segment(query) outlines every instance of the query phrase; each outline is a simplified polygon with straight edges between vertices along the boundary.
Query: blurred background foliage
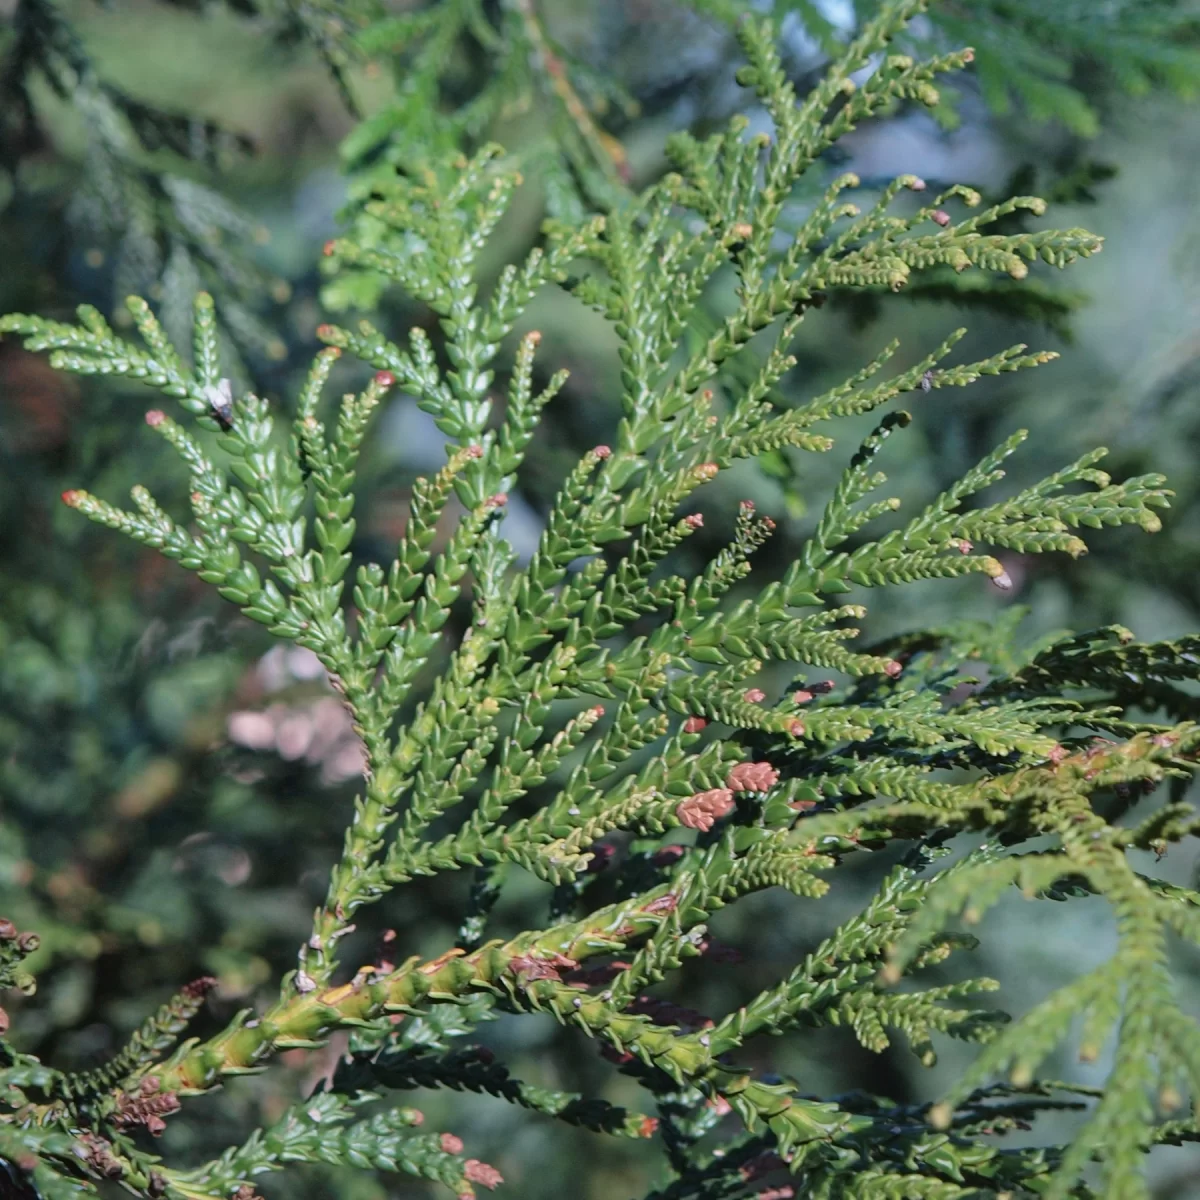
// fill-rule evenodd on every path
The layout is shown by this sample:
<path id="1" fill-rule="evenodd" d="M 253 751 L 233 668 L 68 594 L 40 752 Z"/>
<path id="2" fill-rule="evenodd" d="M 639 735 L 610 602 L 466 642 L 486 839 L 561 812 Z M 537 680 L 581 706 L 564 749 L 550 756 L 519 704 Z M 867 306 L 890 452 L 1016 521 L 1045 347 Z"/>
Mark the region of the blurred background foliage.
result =
<path id="1" fill-rule="evenodd" d="M 544 216 L 571 217 L 662 171 L 662 139 L 675 128 L 705 129 L 746 105 L 728 25 L 744 6 L 723 0 L 438 0 L 434 3 L 240 0 L 230 4 L 0 0 L 0 308 L 60 317 L 85 300 L 114 315 L 113 297 L 140 290 L 175 324 L 199 285 L 214 289 L 223 309 L 230 373 L 286 403 L 314 348 L 322 312 L 361 308 L 392 332 L 430 317 L 364 274 L 324 287 L 317 266 L 323 241 L 357 212 L 373 181 L 434 147 L 498 139 L 524 163 L 528 183 L 489 251 L 495 269 L 528 249 Z M 264 992 L 291 962 L 340 841 L 359 766 L 357 743 L 313 659 L 279 647 L 172 566 L 62 509 L 58 493 L 77 484 L 116 500 L 139 480 L 165 498 L 180 488 L 142 428 L 140 397 L 124 384 L 75 384 L 7 341 L 0 357 L 0 912 L 41 934 L 38 996 L 11 1004 L 17 1041 L 64 1068 L 91 1066 L 183 981 L 214 973 L 213 1025 Z M 1109 238 L 1105 254 L 1056 283 L 974 292 L 937 278 L 888 303 L 831 301 L 804 322 L 787 390 L 802 398 L 847 375 L 895 336 L 907 366 L 960 322 L 971 326 L 969 358 L 1020 340 L 1066 351 L 1060 364 L 923 400 L 907 437 L 890 442 L 885 464 L 898 494 L 933 494 L 1019 425 L 1034 433 L 1012 468 L 1014 485 L 1042 475 L 1097 441 L 1111 445 L 1113 474 L 1166 470 L 1179 499 L 1156 539 L 1106 534 L 1086 560 L 1005 563 L 1017 586 L 1003 598 L 973 577 L 874 597 L 869 636 L 969 617 L 1016 624 L 1022 637 L 1116 621 L 1154 640 L 1196 628 L 1200 601 L 1200 156 L 1200 19 L 1193 5 L 1145 0 L 945 1 L 911 31 L 912 51 L 948 40 L 978 47 L 976 68 L 935 113 L 903 111 L 854 135 L 828 170 L 854 169 L 867 181 L 904 172 L 976 185 L 988 196 L 1028 190 L 1055 200 L 1048 221 L 1085 225 Z M 655 1184 L 642 1151 L 481 1098 L 426 1094 L 416 1101 L 529 1197 L 642 1195 Z M 530 549 L 563 468 L 613 429 L 618 391 L 611 334 L 580 305 L 558 292 L 541 298 L 529 320 L 546 334 L 545 362 L 572 370 L 505 520 L 515 546 Z M 859 904 L 886 864 L 867 864 L 844 875 L 821 906 L 761 895 L 713 925 L 732 951 L 717 975 L 685 971 L 676 1001 L 717 1015 L 765 985 Z M 976 969 L 1006 980 L 1000 1003 L 1016 1013 L 1108 952 L 1112 933 L 1089 902 L 1047 903 L 990 917 Z M 357 555 L 383 558 L 403 527 L 412 478 L 441 463 L 441 440 L 412 397 L 400 396 L 379 419 L 362 478 Z M 875 1058 L 827 1032 L 773 1043 L 770 1062 L 825 1092 L 863 1088 L 901 1100 L 929 1098 L 961 1058 L 927 1071 L 897 1051 Z M 170 1124 L 175 1151 L 209 1157 L 332 1069 L 338 1044 L 317 1055 L 294 1052 L 273 1072 L 193 1103 L 203 1119 Z M 724 476 L 706 506 L 708 547 L 725 539 L 741 497 L 787 520 L 768 551 L 777 564 L 794 553 L 838 463 L 807 465 L 800 479 L 784 459 Z M 488 1035 L 530 1081 L 628 1100 L 622 1076 L 547 1019 L 496 1020 Z M 453 938 L 468 878 L 408 887 L 357 935 L 368 958 L 385 925 L 396 928 L 406 953 L 440 949 Z M 799 88 L 872 6 L 842 0 L 776 3 Z M 1165 1150 L 1157 1170 L 1159 1197 L 1200 1196 L 1200 1167 L 1185 1149 Z M 314 1171 L 292 1196 L 383 1197 L 382 1182 Z M 503 916 L 516 927 L 538 920 L 546 897 L 531 885 Z M 1062 1062 L 1062 1075 L 1088 1082 L 1108 1069 Z M 1194 883 L 1195 864 L 1181 858 L 1157 872 Z M 400 1179 L 389 1194 L 419 1193 L 423 1185 Z M 1200 1010 L 1200 970 L 1184 966 Z"/>

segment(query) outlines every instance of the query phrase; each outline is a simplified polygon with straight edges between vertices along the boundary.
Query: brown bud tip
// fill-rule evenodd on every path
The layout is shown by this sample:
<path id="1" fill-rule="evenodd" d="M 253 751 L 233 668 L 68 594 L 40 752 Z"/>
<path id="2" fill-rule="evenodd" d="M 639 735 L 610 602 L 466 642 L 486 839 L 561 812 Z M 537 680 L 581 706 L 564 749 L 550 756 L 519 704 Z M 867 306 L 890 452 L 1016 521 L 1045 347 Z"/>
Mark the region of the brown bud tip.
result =
<path id="1" fill-rule="evenodd" d="M 753 232 L 753 226 L 745 222 L 737 222 L 731 228 L 731 233 L 737 239 L 743 241 L 751 236 Z"/>
<path id="2" fill-rule="evenodd" d="M 889 660 L 886 664 L 884 668 L 885 673 L 891 678 L 895 678 L 902 672 L 903 668 L 902 664 L 898 661 L 894 660 Z"/>
<path id="3" fill-rule="evenodd" d="M 374 382 L 383 388 L 391 388 L 396 382 L 396 377 L 391 371 L 381 370 L 374 375 Z"/>
<path id="4" fill-rule="evenodd" d="M 81 504 L 85 495 L 83 491 L 75 489 L 70 489 L 65 491 L 61 495 L 62 500 L 68 507 L 77 508 Z"/>
<path id="5" fill-rule="evenodd" d="M 534 346 L 539 345 L 543 336 L 541 332 L 537 330 L 531 330 L 526 336 L 527 341 Z"/>
<path id="6" fill-rule="evenodd" d="M 971 47 L 963 48 L 962 55 L 962 59 L 964 63 L 972 63 L 975 58 L 975 50 Z"/>
<path id="7" fill-rule="evenodd" d="M 17 930 L 15 924 L 10 920 L 6 918 L 0 918 L 0 940 L 10 940 L 17 936 Z"/>
<path id="8" fill-rule="evenodd" d="M 484 451 L 482 446 L 474 444 L 467 447 L 465 452 L 468 458 L 474 460 L 480 459 L 483 455 Z"/>
<path id="9" fill-rule="evenodd" d="M 152 427 L 157 427 L 161 425 L 165 419 L 165 414 L 160 410 L 149 410 L 145 415 L 146 424 Z"/>
<path id="10" fill-rule="evenodd" d="M 692 734 L 700 732 L 709 724 L 705 718 L 697 716 L 689 716 L 682 726 L 684 733 Z"/>
<path id="11" fill-rule="evenodd" d="M 740 512 L 747 515 L 752 514 L 755 510 L 755 505 L 753 501 L 748 499 L 745 499 L 739 502 L 739 508 Z"/>
<path id="12" fill-rule="evenodd" d="M 507 493 L 496 493 L 486 499 L 484 503 L 484 507 L 489 509 L 502 507 L 507 504 L 508 498 Z"/>
<path id="13" fill-rule="evenodd" d="M 23 954 L 31 954 L 39 948 L 40 944 L 40 936 L 36 933 L 32 931 L 26 931 L 19 934 L 17 938 L 17 943 L 20 950 Z"/>
<path id="14" fill-rule="evenodd" d="M 605 710 L 604 706 L 600 705 L 596 705 L 589 709 L 590 715 L 597 720 L 604 716 Z"/>
<path id="15" fill-rule="evenodd" d="M 327 324 L 320 324 L 316 330 L 316 335 L 318 339 L 324 340 L 333 336 L 334 332 L 334 326 Z"/>
<path id="16" fill-rule="evenodd" d="M 770 517 L 762 518 L 762 526 L 769 531 L 773 531 L 776 527 L 776 522 Z"/>
<path id="17" fill-rule="evenodd" d="M 703 481 L 708 481 L 716 477 L 719 471 L 719 465 L 713 462 L 709 462 L 698 465 L 694 470 L 695 477 Z"/>
<path id="18" fill-rule="evenodd" d="M 207 995 L 218 986 L 218 979 L 213 976 L 204 976 L 191 981 L 181 989 L 182 994 L 190 999 L 201 998 Z"/>
<path id="19" fill-rule="evenodd" d="M 930 216 L 933 221 L 940 226 L 944 227 L 949 225 L 951 221 L 949 214 L 944 211 L 939 209 L 932 212 Z"/>
<path id="20" fill-rule="evenodd" d="M 804 689 L 794 692 L 792 698 L 794 703 L 799 705 L 809 703 L 813 698 L 813 693 Z"/>
<path id="21" fill-rule="evenodd" d="M 806 731 L 806 727 L 802 721 L 798 719 L 794 719 L 789 723 L 788 732 L 792 737 L 800 737 L 804 735 Z"/>
<path id="22" fill-rule="evenodd" d="M 323 246 L 322 252 L 325 257 L 330 257 L 336 252 L 336 241 L 331 239 L 325 242 Z"/>
<path id="23" fill-rule="evenodd" d="M 440 1148 L 445 1152 L 451 1154 L 458 1154 L 464 1149 L 464 1143 L 460 1138 L 451 1133 L 445 1132 L 440 1135 L 439 1140 Z"/>
<path id="24" fill-rule="evenodd" d="M 156 1093 L 159 1089 L 161 1082 L 160 1078 L 156 1075 L 147 1075 L 141 1080 L 140 1089 L 142 1093 L 148 1095 Z"/>
<path id="25" fill-rule="evenodd" d="M 606 460 L 611 457 L 612 452 L 610 447 L 606 445 L 599 445 L 593 449 L 594 456 L 601 461 Z"/>
<path id="26" fill-rule="evenodd" d="M 766 698 L 765 694 L 761 689 L 755 688 L 750 688 L 743 695 L 743 699 L 746 703 L 755 704 L 761 703 Z"/>
<path id="27" fill-rule="evenodd" d="M 960 553 L 964 555 L 969 554 L 974 548 L 974 544 L 969 540 L 965 538 L 957 540 L 957 548 Z"/>
<path id="28" fill-rule="evenodd" d="M 464 1175 L 470 1181 L 492 1190 L 504 1181 L 500 1172 L 494 1167 L 475 1159 L 468 1159 L 464 1165 Z"/>
<path id="29" fill-rule="evenodd" d="M 685 517 L 683 524 L 693 531 L 703 527 L 703 516 L 699 513 L 695 513 Z"/>
<path id="30" fill-rule="evenodd" d="M 638 1131 L 639 1136 L 643 1138 L 650 1138 L 656 1133 L 659 1123 L 658 1118 L 648 1116 L 644 1116 L 639 1124 Z"/>
<path id="31" fill-rule="evenodd" d="M 678 861 L 686 851 L 684 846 L 676 844 L 671 844 L 656 851 L 652 858 L 653 865 L 662 867 L 670 865 Z"/>
<path id="32" fill-rule="evenodd" d="M 714 394 L 712 388 L 703 388 L 699 394 L 699 400 L 706 405 L 710 403 L 713 399 Z"/>

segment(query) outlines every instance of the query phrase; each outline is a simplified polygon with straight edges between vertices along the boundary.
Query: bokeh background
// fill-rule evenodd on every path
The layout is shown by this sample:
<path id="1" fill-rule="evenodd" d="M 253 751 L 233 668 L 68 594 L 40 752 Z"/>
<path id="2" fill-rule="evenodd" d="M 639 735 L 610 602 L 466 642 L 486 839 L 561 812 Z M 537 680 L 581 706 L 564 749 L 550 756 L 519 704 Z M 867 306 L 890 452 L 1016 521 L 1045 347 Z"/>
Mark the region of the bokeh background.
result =
<path id="1" fill-rule="evenodd" d="M 58 493 L 79 485 L 117 502 L 143 481 L 171 508 L 186 484 L 142 426 L 151 397 L 127 385 L 60 377 L 9 339 L 0 343 L 0 912 L 41 934 L 36 998 L 7 1004 L 19 1044 L 66 1068 L 97 1064 L 156 1005 L 191 977 L 214 973 L 221 984 L 203 1019 L 209 1028 L 268 995 L 307 930 L 354 795 L 358 748 L 312 657 L 278 645 L 180 569 L 63 509 Z M 1090 6 L 1047 1 L 1030 6 L 950 5 L 944 34 L 979 21 L 1000 66 L 957 81 L 956 114 L 903 111 L 850 137 L 827 170 L 856 169 L 867 181 L 907 171 L 1004 195 L 1013 187 L 1057 198 L 1047 220 L 1084 225 L 1108 238 L 1104 254 L 1063 276 L 1038 276 L 1036 306 L 947 293 L 828 306 L 805 321 L 788 389 L 807 396 L 851 372 L 895 336 L 905 365 L 968 323 L 962 357 L 982 357 L 1018 340 L 1063 352 L 1051 367 L 917 400 L 914 425 L 885 454 L 894 493 L 919 504 L 1019 426 L 1032 434 L 1009 471 L 1015 487 L 1102 442 L 1114 475 L 1163 470 L 1178 496 L 1159 536 L 1102 532 L 1085 560 L 1008 561 L 1016 588 L 1003 596 L 976 578 L 871 595 L 867 638 L 968 616 L 1016 622 L 1020 637 L 1119 621 L 1144 638 L 1170 638 L 1200 624 L 1200 106 L 1187 91 L 1199 78 L 1186 5 L 1162 5 L 1171 18 L 1148 30 L 1144 79 L 1114 69 L 1120 44 L 1087 33 Z M 14 54 L 28 0 L 1 2 L 0 79 L 0 308 L 65 317 L 81 301 L 113 313 L 113 294 L 145 285 L 166 312 L 221 267 L 237 375 L 286 405 L 329 311 L 365 299 L 392 333 L 427 317 L 401 297 L 324 284 L 315 266 L 355 185 L 343 144 L 358 124 L 321 52 L 268 9 L 130 2 L 108 8 L 73 0 L 57 9 L 93 72 L 60 95 L 35 71 L 28 79 L 34 122 L 19 108 Z M 662 140 L 673 128 L 707 128 L 748 103 L 731 81 L 738 53 L 717 5 L 683 6 L 659 0 L 547 0 L 541 12 L 602 124 L 622 140 L 635 182 L 663 170 Z M 473 1155 L 499 1166 L 513 1195 L 603 1197 L 644 1195 L 658 1180 L 646 1148 L 568 1129 L 486 1098 L 420 1094 L 431 1128 L 457 1131 Z M 614 429 L 618 391 L 612 333 L 563 295 L 546 295 L 527 320 L 544 331 L 542 363 L 573 372 L 542 433 L 505 525 L 518 549 L 531 547 L 563 467 Z M 742 957 L 708 973 L 685 972 L 670 998 L 717 1015 L 778 975 L 862 903 L 884 866 L 868 861 L 846 872 L 821 905 L 764 894 L 718 916 L 713 932 Z M 999 1004 L 1015 1014 L 1111 951 L 1113 935 L 1100 905 L 1013 902 L 989 917 L 973 970 L 1002 980 Z M 870 1057 L 846 1034 L 824 1032 L 778 1039 L 751 1052 L 759 1068 L 788 1071 L 815 1094 L 864 1088 L 900 1099 L 932 1099 L 969 1052 L 949 1045 L 933 1070 L 900 1049 Z M 383 412 L 367 451 L 356 555 L 383 559 L 403 526 L 412 478 L 441 463 L 441 439 L 408 396 Z M 215 192 L 179 192 L 174 233 L 156 229 L 158 193 L 103 177 L 88 78 L 106 80 L 136 102 L 200 116 L 183 127 L 212 154 L 169 143 L 135 147 L 142 183 L 167 170 Z M 274 1115 L 329 1069 L 337 1044 L 325 1055 L 290 1054 L 271 1072 L 190 1104 L 163 1140 L 175 1162 L 210 1156 Z M 532 1081 L 635 1102 L 635 1087 L 589 1046 L 544 1019 L 498 1019 L 482 1036 Z M 767 564 L 793 556 L 841 461 L 828 461 L 787 478 L 752 467 L 728 473 L 703 500 L 710 548 L 731 528 L 737 500 L 747 495 L 782 522 Z M 454 937 L 467 877 L 405 889 L 368 916 L 360 949 L 393 926 L 406 953 L 441 950 Z M 820 34 L 854 24 L 859 8 L 801 4 L 787 25 L 789 64 L 801 86 L 823 62 Z M 368 1197 L 425 1195 L 425 1184 L 313 1171 L 283 1185 L 263 1180 L 265 1195 Z M 497 265 L 526 250 L 560 177 L 535 168 L 488 256 Z M 345 78 L 366 114 L 394 104 L 412 64 L 385 52 L 348 65 Z M 500 113 L 488 130 L 516 152 L 538 148 L 554 127 L 537 101 Z M 1200 1197 L 1200 1159 L 1168 1148 L 1154 1159 L 1157 1198 Z M 497 918 L 505 927 L 543 920 L 546 895 L 533 885 L 517 889 Z M 1200 1012 L 1200 962 L 1180 955 L 1179 982 Z M 1181 847 L 1156 871 L 1194 884 L 1195 864 Z M 1059 1076 L 1095 1083 L 1106 1069 L 1062 1058 Z M 1042 69 L 1061 91 L 1016 87 Z M 1019 26 L 1018 17 L 1054 10 L 1059 24 Z M 1036 55 L 1053 51 L 1068 70 L 1056 76 Z"/>

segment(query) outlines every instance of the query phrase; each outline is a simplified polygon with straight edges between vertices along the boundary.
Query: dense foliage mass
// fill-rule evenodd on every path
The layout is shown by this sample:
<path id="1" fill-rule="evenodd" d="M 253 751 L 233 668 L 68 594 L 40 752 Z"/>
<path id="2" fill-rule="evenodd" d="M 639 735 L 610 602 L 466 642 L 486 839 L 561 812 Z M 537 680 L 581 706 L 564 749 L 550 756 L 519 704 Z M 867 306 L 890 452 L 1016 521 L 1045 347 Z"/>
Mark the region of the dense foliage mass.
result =
<path id="1" fill-rule="evenodd" d="M 262 1176 L 302 1163 L 423 1176 L 464 1195 L 503 1184 L 499 1171 L 392 1094 L 438 1088 L 489 1094 L 604 1137 L 655 1143 L 664 1155 L 655 1197 L 1139 1196 L 1149 1149 L 1200 1137 L 1186 1105 L 1200 1078 L 1200 1031 L 1175 999 L 1167 939 L 1200 940 L 1199 894 L 1153 877 L 1148 860 L 1199 828 L 1181 793 L 1196 764 L 1197 638 L 1143 644 L 1117 626 L 1021 648 L 1010 627 L 964 622 L 858 645 L 864 590 L 975 575 L 981 586 L 1012 587 L 1002 555 L 1084 554 L 1083 530 L 1125 525 L 1156 533 L 1170 494 L 1157 474 L 1112 481 L 1094 451 L 1015 493 L 992 492 L 1023 436 L 1014 435 L 921 510 L 903 518 L 876 464 L 914 418 L 894 403 L 1048 362 L 1021 346 L 969 363 L 953 361 L 959 334 L 915 358 L 890 347 L 838 385 L 796 401 L 784 388 L 799 327 L 830 297 L 886 295 L 921 280 L 1026 279 L 1035 263 L 1064 267 L 1101 249 L 1094 234 L 1038 226 L 1046 204 L 1031 196 L 983 206 L 978 191 L 903 176 L 875 190 L 847 172 L 809 198 L 803 177 L 847 132 L 904 102 L 939 107 L 938 76 L 972 61 L 966 49 L 917 60 L 893 46 L 924 5 L 899 0 L 881 7 L 802 99 L 783 69 L 772 19 L 740 21 L 741 83 L 770 115 L 769 133 L 736 118 L 710 137 L 673 136 L 670 173 L 637 195 L 612 194 L 601 217 L 559 208 L 536 248 L 481 288 L 488 246 L 521 181 L 517 167 L 494 145 L 462 155 L 455 130 L 390 141 L 385 163 L 366 166 L 352 232 L 326 246 L 326 263 L 344 299 L 398 287 L 436 316 L 436 330 L 320 327 L 324 348 L 287 413 L 231 382 L 213 298 L 196 296 L 188 354 L 144 300 L 129 301 L 136 345 L 86 305 L 75 323 L 18 314 L 0 323 L 59 370 L 139 381 L 179 405 L 187 419 L 153 407 L 144 424 L 179 456 L 189 484 L 186 517 L 138 485 L 129 510 L 85 489 L 63 494 L 68 506 L 173 559 L 274 635 L 317 661 L 361 788 L 326 892 L 272 1003 L 184 1041 L 215 981 L 189 982 L 95 1070 L 59 1070 L 5 1040 L 0 1148 L 15 1188 L 54 1199 L 119 1185 L 135 1195 L 251 1200 Z M 537 543 L 523 556 L 505 535 L 509 496 L 567 376 L 525 314 L 548 287 L 610 321 L 620 363 L 621 422 L 565 472 Z M 954 923 L 974 925 L 1014 887 L 1030 900 L 1090 897 L 1108 904 L 1119 935 L 1114 954 L 1014 1022 L 977 1000 L 997 983 L 946 971 L 977 944 Z M 723 954 L 708 928 L 718 913 L 771 888 L 792 893 L 799 922 L 868 854 L 890 866 L 868 903 L 723 1016 L 683 1006 L 672 980 L 701 980 Z M 973 1063 L 934 1106 L 882 1094 L 813 1095 L 804 1081 L 771 1072 L 754 1038 L 839 1025 L 875 1054 L 899 1040 L 932 1065 L 938 1040 L 978 1043 Z M 356 479 L 374 413 L 395 389 L 413 395 L 447 442 L 444 466 L 416 484 L 398 548 L 373 556 L 356 543 Z M 218 1157 L 166 1161 L 151 1149 L 217 1087 L 335 1040 L 316 1086 Z M 478 1042 L 483 1022 L 540 1014 L 597 1043 L 628 1086 L 617 1100 L 530 1083 Z M 842 465 L 801 553 L 785 565 L 768 558 L 776 521 L 747 500 L 728 514 L 705 502 L 705 487 L 759 459 L 803 494 L 806 462 L 824 454 Z M 437 945 L 390 914 L 425 879 L 467 871 L 473 880 L 456 939 Z M 1079 1055 L 1094 1060 L 1115 1046 L 1103 1088 L 1044 1079 L 1041 1067 L 1080 1021 Z M 25 961 L 39 939 L 0 925 L 3 985 L 32 992 Z M 1082 1115 L 1071 1138 L 1009 1147 L 1001 1137 L 1065 1109 Z M 694 573 L 680 566 L 706 519 L 731 535 Z M 351 357 L 373 371 L 329 413 L 324 392 Z M 875 428 L 849 452 L 833 436 L 871 413 Z M 134 821 L 156 801 L 135 792 L 113 816 Z M 532 896 L 540 915 L 512 929 L 513 900 Z M 301 821 L 289 870 L 307 867 Z"/>

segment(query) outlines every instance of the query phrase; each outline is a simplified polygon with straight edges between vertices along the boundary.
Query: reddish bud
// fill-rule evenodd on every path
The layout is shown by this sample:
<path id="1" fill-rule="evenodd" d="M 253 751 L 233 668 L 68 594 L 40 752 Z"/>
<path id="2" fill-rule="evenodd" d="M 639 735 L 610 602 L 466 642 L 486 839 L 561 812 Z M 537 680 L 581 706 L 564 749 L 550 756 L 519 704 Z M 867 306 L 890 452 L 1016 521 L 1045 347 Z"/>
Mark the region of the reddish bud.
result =
<path id="1" fill-rule="evenodd" d="M 922 191 L 926 189 L 927 185 L 925 180 L 919 177 L 913 177 L 908 185 L 909 189 L 913 191 Z"/>
<path id="2" fill-rule="evenodd" d="M 949 225 L 951 221 L 949 214 L 944 211 L 939 209 L 932 212 L 930 216 L 933 221 L 940 226 L 944 227 Z"/>
<path id="3" fill-rule="evenodd" d="M 165 414 L 160 410 L 149 410 L 145 415 L 146 424 L 153 428 L 161 425 L 165 419 Z"/>
<path id="4" fill-rule="evenodd" d="M 708 481 L 714 478 L 719 472 L 719 465 L 713 462 L 709 462 L 698 465 L 694 469 L 694 474 L 696 478 L 702 481 Z"/>
<path id="5" fill-rule="evenodd" d="M 391 388 L 396 382 L 396 377 L 391 371 L 381 370 L 374 375 L 374 382 L 383 388 Z"/>
<path id="6" fill-rule="evenodd" d="M 17 936 L 17 929 L 14 923 L 10 920 L 6 918 L 0 918 L 0 940 L 11 940 Z"/>
<path id="7" fill-rule="evenodd" d="M 207 995 L 218 986 L 218 978 L 211 976 L 204 976 L 185 984 L 180 993 L 190 999 L 198 999 Z"/>
<path id="8" fill-rule="evenodd" d="M 804 689 L 794 692 L 792 698 L 795 704 L 801 705 L 810 702 L 813 698 L 813 692 Z"/>
<path id="9" fill-rule="evenodd" d="M 651 860 L 654 865 L 662 867 L 670 865 L 678 861 L 686 852 L 686 847 L 676 844 L 672 844 L 663 847 L 656 851 Z"/>
<path id="10" fill-rule="evenodd" d="M 742 514 L 747 515 L 752 514 L 755 510 L 755 503 L 751 500 L 745 499 L 739 502 L 739 509 Z"/>
<path id="11" fill-rule="evenodd" d="M 695 530 L 703 527 L 703 517 L 701 513 L 694 513 L 684 518 L 684 523 L 690 530 Z"/>
<path id="12" fill-rule="evenodd" d="M 595 719 L 598 720 L 604 716 L 605 710 L 604 706 L 600 705 L 596 705 L 588 710 L 589 714 Z"/>
<path id="13" fill-rule="evenodd" d="M 607 445 L 599 445 L 594 448 L 593 453 L 596 458 L 602 461 L 608 459 L 612 453 L 611 448 Z"/>
<path id="14" fill-rule="evenodd" d="M 603 1043 L 600 1048 L 601 1055 L 609 1061 L 619 1065 L 625 1065 L 633 1061 L 633 1053 L 626 1051 L 618 1051 L 616 1048 Z"/>
<path id="15" fill-rule="evenodd" d="M 697 716 L 689 716 L 683 725 L 683 732 L 690 734 L 698 733 L 706 727 L 708 723 L 705 718 Z"/>
<path id="16" fill-rule="evenodd" d="M 742 762 L 733 767 L 726 779 L 727 787 L 736 792 L 766 792 L 778 782 L 779 772 L 768 762 Z"/>
<path id="17" fill-rule="evenodd" d="M 733 792 L 727 788 L 715 788 L 692 796 L 681 802 L 675 809 L 676 816 L 682 825 L 705 832 L 711 829 L 717 820 L 728 814 L 734 807 Z"/>
<path id="18" fill-rule="evenodd" d="M 903 666 L 898 660 L 889 660 L 884 667 L 884 671 L 889 677 L 894 678 L 898 676 L 903 671 Z"/>
<path id="19" fill-rule="evenodd" d="M 761 703 L 766 698 L 764 692 L 757 688 L 750 688 L 743 695 L 743 699 L 746 703 L 755 704 Z"/>
<path id="20" fill-rule="evenodd" d="M 440 1148 L 445 1152 L 451 1154 L 458 1154 L 464 1149 L 464 1143 L 460 1138 L 451 1133 L 445 1132 L 440 1135 L 439 1140 Z"/>
<path id="21" fill-rule="evenodd" d="M 801 737 L 806 733 L 806 728 L 802 720 L 794 719 L 789 723 L 788 732 L 792 737 Z"/>
<path id="22" fill-rule="evenodd" d="M 641 1138 L 650 1138 L 656 1133 L 659 1123 L 658 1118 L 645 1116 L 639 1124 L 638 1133 Z"/>
<path id="23" fill-rule="evenodd" d="M 762 519 L 762 526 L 769 531 L 773 531 L 776 527 L 776 523 L 771 517 L 766 517 Z"/>
<path id="24" fill-rule="evenodd" d="M 6 1011 L 2 1008 L 0 1008 L 0 1036 L 8 1032 L 10 1024 L 10 1020 Z"/>
<path id="25" fill-rule="evenodd" d="M 64 491 L 61 495 L 62 501 L 68 506 L 74 508 L 79 507 L 85 497 L 86 493 L 81 490 L 75 489 L 71 489 Z"/>
<path id="26" fill-rule="evenodd" d="M 483 447 L 473 443 L 466 448 L 465 453 L 469 459 L 476 460 L 482 457 L 484 453 Z"/>
<path id="27" fill-rule="evenodd" d="M 485 499 L 484 507 L 489 509 L 502 507 L 507 504 L 508 498 L 507 493 L 497 493 Z"/>
<path id="28" fill-rule="evenodd" d="M 325 242 L 323 246 L 322 252 L 325 257 L 330 257 L 336 252 L 336 241 L 331 239 Z"/>
<path id="29" fill-rule="evenodd" d="M 334 326 L 327 324 L 320 324 L 315 331 L 318 339 L 322 340 L 326 340 L 334 336 L 335 330 Z"/>
<path id="30" fill-rule="evenodd" d="M 486 1188 L 493 1189 L 504 1181 L 500 1172 L 494 1167 L 475 1159 L 469 1159 L 464 1165 L 464 1175 L 470 1181 Z"/>
<path id="31" fill-rule="evenodd" d="M 678 898 L 673 892 L 667 892 L 644 905 L 642 911 L 646 913 L 672 912 L 677 908 Z"/>

